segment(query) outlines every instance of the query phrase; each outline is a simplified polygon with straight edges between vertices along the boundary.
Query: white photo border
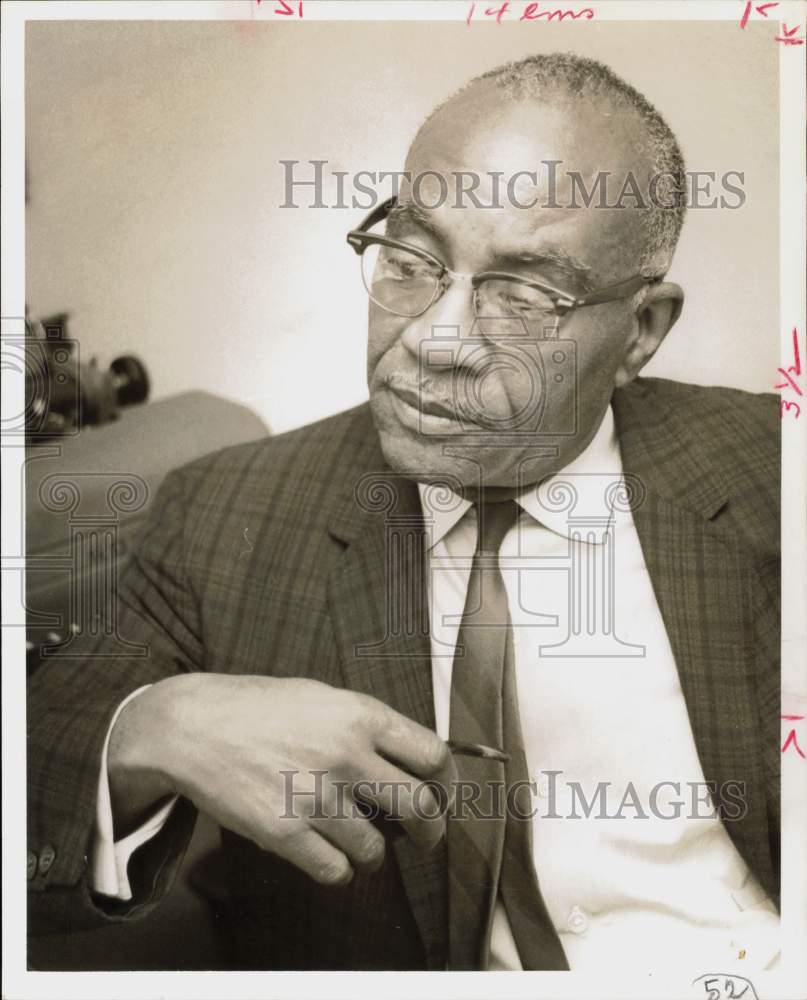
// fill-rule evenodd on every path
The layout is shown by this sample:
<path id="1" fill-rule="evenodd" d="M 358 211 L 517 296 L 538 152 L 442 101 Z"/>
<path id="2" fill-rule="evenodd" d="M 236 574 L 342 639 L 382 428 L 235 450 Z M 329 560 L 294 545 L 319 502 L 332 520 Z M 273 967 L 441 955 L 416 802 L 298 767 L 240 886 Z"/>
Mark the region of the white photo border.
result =
<path id="1" fill-rule="evenodd" d="M 25 629 L 11 626 L 2 634 L 3 768 L 3 995 L 12 998 L 170 998 L 363 997 L 470 997 L 644 998 L 647 978 L 623 974 L 617 984 L 599 975 L 581 973 L 478 973 L 100 972 L 33 972 L 26 969 L 25 897 L 26 818 L 25 757 Z M 2 6 L 2 56 L 0 62 L 2 93 L 2 323 L 25 315 L 24 35 L 26 22 L 41 20 L 284 20 L 274 0 L 130 2 L 3 2 Z M 806 45 L 780 48 L 780 331 L 782 367 L 792 364 L 792 329 L 796 327 L 805 361 L 805 149 L 803 140 Z M 782 594 L 782 713 L 807 714 L 807 640 L 804 611 L 807 601 L 807 415 L 802 420 L 782 418 Z M 782 891 L 782 963 L 779 972 L 753 974 L 758 997 L 797 1000 L 807 996 L 807 779 L 807 762 L 792 754 L 783 756 Z M 305 20 L 465 21 L 470 0 L 305 0 Z M 745 3 L 740 0 L 590 0 L 598 21 L 739 21 Z M 22 468 L 25 449 L 3 445 L 2 549 L 4 570 L 23 558 Z M 17 572 L 2 572 L 3 621 L 24 624 Z M 3 416 L 22 412 L 23 380 L 3 375 Z M 776 5 L 775 19 L 791 25 L 807 23 L 807 2 L 787 0 Z M 689 984 L 670 980 L 670 1000 L 697 995 Z M 577 21 L 574 28 L 585 33 L 587 21 Z"/>

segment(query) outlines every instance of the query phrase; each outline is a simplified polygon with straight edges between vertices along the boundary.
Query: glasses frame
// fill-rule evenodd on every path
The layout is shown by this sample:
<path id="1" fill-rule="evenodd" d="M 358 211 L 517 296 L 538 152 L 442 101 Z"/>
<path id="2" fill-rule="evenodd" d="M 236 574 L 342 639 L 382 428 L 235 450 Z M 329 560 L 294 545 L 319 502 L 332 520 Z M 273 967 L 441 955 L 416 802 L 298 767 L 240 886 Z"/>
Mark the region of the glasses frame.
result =
<path id="1" fill-rule="evenodd" d="M 368 287 L 367 292 L 373 302 L 388 313 L 412 319 L 422 316 L 440 299 L 453 281 L 469 282 L 473 290 L 474 311 L 477 319 L 484 319 L 478 313 L 476 292 L 482 282 L 489 280 L 509 280 L 535 289 L 545 294 L 553 304 L 553 315 L 559 319 L 580 308 L 624 299 L 638 291 L 646 284 L 658 283 L 662 280 L 661 276 L 650 277 L 639 274 L 580 296 L 576 296 L 546 282 L 502 271 L 483 271 L 472 274 L 452 271 L 439 258 L 420 248 L 382 234 L 373 234 L 368 231 L 386 218 L 394 207 L 398 199 L 391 197 L 370 212 L 358 228 L 348 232 L 346 239 L 360 257 L 369 246 L 378 245 L 404 249 L 423 259 L 436 265 L 439 270 L 433 297 L 423 309 L 416 313 L 398 313 L 377 301 Z"/>

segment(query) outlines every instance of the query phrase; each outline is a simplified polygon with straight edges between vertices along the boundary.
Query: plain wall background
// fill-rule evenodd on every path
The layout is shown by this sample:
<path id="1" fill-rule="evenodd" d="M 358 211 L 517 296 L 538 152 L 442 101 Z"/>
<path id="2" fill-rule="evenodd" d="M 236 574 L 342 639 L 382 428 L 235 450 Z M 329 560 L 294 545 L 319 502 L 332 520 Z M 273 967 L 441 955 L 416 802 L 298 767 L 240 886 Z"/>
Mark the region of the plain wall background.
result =
<path id="1" fill-rule="evenodd" d="M 366 301 L 355 256 L 343 237 L 364 216 L 362 210 L 284 209 L 283 159 L 328 159 L 330 170 L 400 170 L 416 127 L 438 101 L 474 75 L 507 60 L 542 51 L 567 50 L 602 59 L 652 100 L 677 133 L 691 170 L 744 171 L 747 201 L 741 210 L 690 210 L 670 278 L 682 284 L 688 296 L 683 317 L 645 373 L 702 383 L 770 391 L 778 362 L 778 46 L 772 41 L 776 26 L 752 21 L 743 32 L 735 22 L 659 23 L 465 23 L 55 22 L 28 23 L 26 39 L 26 124 L 30 201 L 27 214 L 27 302 L 34 318 L 68 310 L 84 359 L 94 354 L 103 365 L 122 352 L 138 353 L 150 369 L 155 398 L 196 387 L 219 393 L 251 405 L 278 432 L 355 405 L 365 397 Z"/>

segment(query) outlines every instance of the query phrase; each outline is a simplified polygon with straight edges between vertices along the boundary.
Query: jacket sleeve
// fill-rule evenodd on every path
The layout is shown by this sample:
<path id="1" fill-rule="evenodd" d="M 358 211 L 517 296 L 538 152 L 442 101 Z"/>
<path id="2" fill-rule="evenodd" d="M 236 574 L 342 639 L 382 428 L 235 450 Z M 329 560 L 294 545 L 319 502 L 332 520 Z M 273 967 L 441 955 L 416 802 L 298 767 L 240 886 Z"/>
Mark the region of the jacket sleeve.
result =
<path id="1" fill-rule="evenodd" d="M 124 905 L 90 893 L 89 856 L 94 827 L 99 768 L 106 733 L 119 702 L 138 688 L 176 674 L 203 670 L 203 652 L 198 607 L 186 573 L 183 538 L 186 508 L 183 474 L 179 471 L 169 474 L 156 496 L 118 585 L 110 588 L 109 599 L 116 601 L 115 634 L 90 641 L 80 635 L 42 663 L 29 680 L 27 697 L 28 765 L 28 851 L 27 862 L 30 933 L 69 932 L 148 913 L 168 890 L 179 867 L 193 829 L 197 811 L 187 800 L 180 799 L 166 827 L 134 856 L 131 867 L 133 901 Z"/>

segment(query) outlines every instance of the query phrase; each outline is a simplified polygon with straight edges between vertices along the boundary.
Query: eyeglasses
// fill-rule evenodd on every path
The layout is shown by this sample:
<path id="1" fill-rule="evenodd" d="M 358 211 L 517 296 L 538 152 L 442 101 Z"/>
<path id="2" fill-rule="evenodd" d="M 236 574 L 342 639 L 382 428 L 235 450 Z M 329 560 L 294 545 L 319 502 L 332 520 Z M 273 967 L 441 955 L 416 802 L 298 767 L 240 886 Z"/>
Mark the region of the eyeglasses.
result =
<path id="1" fill-rule="evenodd" d="M 451 283 L 457 281 L 469 283 L 473 291 L 473 309 L 477 319 L 519 319 L 529 328 L 538 329 L 552 319 L 558 324 L 560 318 L 579 308 L 626 298 L 646 284 L 660 281 L 661 277 L 648 277 L 641 274 L 578 297 L 542 281 L 504 272 L 486 271 L 470 274 L 452 271 L 441 261 L 427 251 L 381 234 L 373 234 L 368 231 L 388 217 L 396 202 L 396 198 L 390 198 L 371 212 L 358 228 L 347 233 L 347 241 L 361 258 L 362 278 L 370 299 L 383 310 L 400 317 L 415 318 L 424 314 L 445 292 Z"/>

